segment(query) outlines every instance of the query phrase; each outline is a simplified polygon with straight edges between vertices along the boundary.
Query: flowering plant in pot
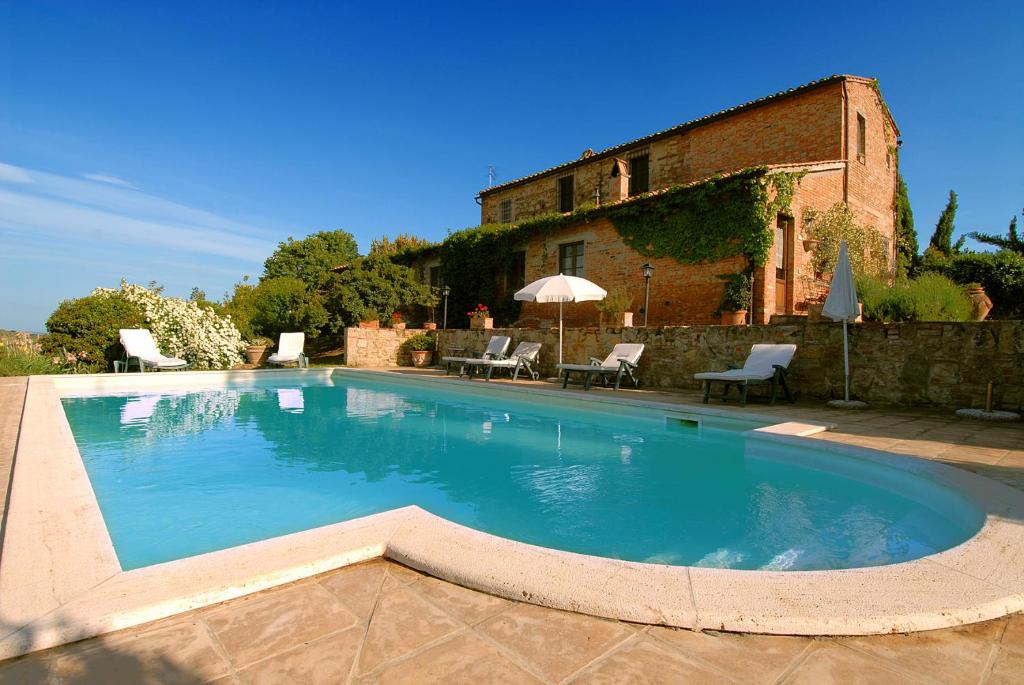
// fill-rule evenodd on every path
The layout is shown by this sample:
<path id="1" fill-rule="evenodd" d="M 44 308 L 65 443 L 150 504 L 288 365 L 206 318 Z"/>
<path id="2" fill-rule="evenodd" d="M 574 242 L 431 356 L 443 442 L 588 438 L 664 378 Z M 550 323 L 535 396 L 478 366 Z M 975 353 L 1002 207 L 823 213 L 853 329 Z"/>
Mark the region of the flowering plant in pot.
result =
<path id="1" fill-rule="evenodd" d="M 430 365 L 434 343 L 434 339 L 429 335 L 424 333 L 413 336 L 404 342 L 404 346 L 409 353 L 414 367 L 421 368 Z"/>
<path id="2" fill-rule="evenodd" d="M 493 328 L 493 319 L 490 314 L 489 308 L 483 304 L 478 304 L 476 308 L 466 313 L 470 318 L 470 327 L 474 329 L 489 329 Z"/>

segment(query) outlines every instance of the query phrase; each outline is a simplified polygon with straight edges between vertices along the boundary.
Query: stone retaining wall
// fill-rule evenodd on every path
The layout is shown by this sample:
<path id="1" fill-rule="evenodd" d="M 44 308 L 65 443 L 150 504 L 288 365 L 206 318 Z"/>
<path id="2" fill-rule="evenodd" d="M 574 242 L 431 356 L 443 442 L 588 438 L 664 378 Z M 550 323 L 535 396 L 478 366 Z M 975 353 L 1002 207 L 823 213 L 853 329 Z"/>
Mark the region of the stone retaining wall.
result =
<path id="1" fill-rule="evenodd" d="M 408 366 L 412 364 L 408 352 L 402 349 L 402 344 L 413 336 L 428 332 L 423 329 L 406 329 L 382 328 L 378 329 L 346 328 L 344 338 L 346 365 L 352 367 L 377 367 Z"/>
<path id="2" fill-rule="evenodd" d="M 852 324 L 850 328 L 851 393 L 855 398 L 879 405 L 908 405 L 950 407 L 983 407 L 987 382 L 993 381 L 996 407 L 1017 410 L 1024 404 L 1024 321 L 988 321 L 967 323 Z M 581 328 L 565 329 L 564 360 L 571 363 L 586 363 L 591 355 L 603 359 L 616 342 L 641 342 L 647 345 L 639 370 L 642 383 L 648 387 L 699 388 L 694 372 L 725 369 L 729 363 L 742 363 L 753 343 L 796 343 L 799 348 L 790 369 L 793 387 L 800 395 L 826 399 L 843 396 L 842 324 L 802 322 L 755 326 L 694 326 L 611 329 Z M 445 330 L 437 333 L 442 356 L 455 347 L 481 353 L 490 334 L 511 335 L 513 348 L 521 340 L 542 342 L 540 365 L 542 374 L 554 377 L 558 353 L 558 330 L 546 329 Z"/>

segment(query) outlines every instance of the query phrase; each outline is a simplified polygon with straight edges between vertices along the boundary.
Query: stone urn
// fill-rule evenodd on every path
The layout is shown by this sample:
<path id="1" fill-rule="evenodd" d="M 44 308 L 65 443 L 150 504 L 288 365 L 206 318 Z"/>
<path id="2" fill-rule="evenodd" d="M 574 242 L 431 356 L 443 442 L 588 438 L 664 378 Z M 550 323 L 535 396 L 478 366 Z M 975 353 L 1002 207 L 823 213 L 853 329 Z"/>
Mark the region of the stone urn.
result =
<path id="1" fill-rule="evenodd" d="M 984 321 L 994 305 L 981 285 L 965 288 L 965 292 L 972 303 L 972 319 L 975 321 Z"/>
<path id="2" fill-rule="evenodd" d="M 493 317 L 471 317 L 470 322 L 470 329 L 493 329 Z"/>
<path id="3" fill-rule="evenodd" d="M 822 302 L 811 302 L 807 304 L 808 320 L 810 322 L 817 322 L 821 320 L 824 303 Z"/>
<path id="4" fill-rule="evenodd" d="M 432 358 L 432 350 L 412 350 L 410 353 L 412 365 L 417 368 L 422 368 L 430 365 Z"/>
<path id="5" fill-rule="evenodd" d="M 721 325 L 731 326 L 740 325 L 745 325 L 746 322 L 747 310 L 741 310 L 737 311 L 721 311 Z"/>
<path id="6" fill-rule="evenodd" d="M 258 366 L 261 362 L 267 349 L 267 345 L 248 345 L 246 348 L 246 354 L 249 364 L 256 366 Z"/>
<path id="7" fill-rule="evenodd" d="M 380 325 L 379 320 L 375 319 L 372 320 L 360 321 L 358 325 L 359 328 L 368 329 L 378 329 Z"/>

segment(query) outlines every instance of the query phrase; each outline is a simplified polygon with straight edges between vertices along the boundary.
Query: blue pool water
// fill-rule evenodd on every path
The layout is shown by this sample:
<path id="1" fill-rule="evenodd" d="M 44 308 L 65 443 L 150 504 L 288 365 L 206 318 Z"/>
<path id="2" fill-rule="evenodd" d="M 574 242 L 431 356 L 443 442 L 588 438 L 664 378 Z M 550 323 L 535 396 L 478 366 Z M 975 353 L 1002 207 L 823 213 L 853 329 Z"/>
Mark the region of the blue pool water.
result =
<path id="1" fill-rule="evenodd" d="M 736 568 L 793 570 L 846 568 L 906 561 L 954 546 L 974 534 L 982 524 L 982 513 L 954 493 L 903 471 L 850 458 L 744 439 L 739 431 L 695 426 L 657 411 L 604 404 L 596 410 L 570 402 L 476 388 L 469 390 L 414 381 L 384 381 L 347 373 L 340 378 L 193 392 L 64 398 L 63 404 L 122 567 L 128 570 L 414 504 L 453 521 L 508 538 L 564 550 L 637 561 Z"/>

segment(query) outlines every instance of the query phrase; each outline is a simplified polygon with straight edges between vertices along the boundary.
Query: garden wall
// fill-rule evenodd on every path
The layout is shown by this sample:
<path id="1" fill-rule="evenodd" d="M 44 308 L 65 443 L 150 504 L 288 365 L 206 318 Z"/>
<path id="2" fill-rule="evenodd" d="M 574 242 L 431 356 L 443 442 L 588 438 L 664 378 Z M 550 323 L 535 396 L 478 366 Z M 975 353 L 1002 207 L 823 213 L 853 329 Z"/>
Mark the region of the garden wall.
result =
<path id="1" fill-rule="evenodd" d="M 988 321 L 971 323 L 852 324 L 850 328 L 851 386 L 854 397 L 879 405 L 916 405 L 946 407 L 983 407 L 987 382 L 995 381 L 994 396 L 998 408 L 1019 409 L 1024 402 L 1024 321 Z M 590 356 L 604 358 L 616 342 L 644 342 L 647 347 L 639 369 L 641 382 L 649 388 L 668 387 L 696 389 L 701 386 L 691 377 L 698 371 L 725 369 L 729 363 L 742 363 L 753 343 L 796 343 L 799 348 L 790 369 L 793 387 L 801 396 L 827 399 L 843 396 L 842 324 L 801 322 L 756 326 L 694 326 L 611 329 L 581 328 L 565 329 L 565 362 L 585 364 Z M 490 334 L 511 335 L 513 348 L 521 340 L 543 342 L 540 364 L 543 375 L 556 376 L 558 330 L 554 329 L 447 330 L 438 332 L 441 355 L 455 347 L 481 353 Z"/>
<path id="2" fill-rule="evenodd" d="M 346 365 L 352 367 L 387 367 L 412 365 L 407 351 L 402 350 L 402 345 L 408 338 L 427 332 L 423 329 L 406 329 L 402 330 L 391 328 L 370 329 L 358 328 L 345 328 L 344 340 Z"/>

